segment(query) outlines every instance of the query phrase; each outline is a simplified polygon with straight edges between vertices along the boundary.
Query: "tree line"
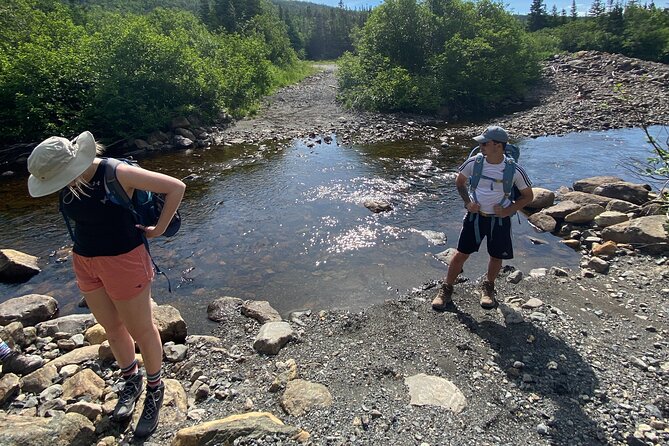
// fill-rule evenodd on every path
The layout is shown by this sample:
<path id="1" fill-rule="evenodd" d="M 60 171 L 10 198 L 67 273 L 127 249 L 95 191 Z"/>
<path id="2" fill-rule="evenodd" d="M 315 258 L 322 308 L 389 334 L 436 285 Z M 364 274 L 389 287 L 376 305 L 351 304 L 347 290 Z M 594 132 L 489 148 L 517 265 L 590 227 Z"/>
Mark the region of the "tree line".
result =
<path id="1" fill-rule="evenodd" d="M 527 18 L 527 29 L 536 33 L 536 38 L 548 51 L 553 50 L 572 52 L 582 50 L 595 50 L 622 54 L 631 57 L 660 62 L 669 63 L 669 9 L 660 9 L 652 2 L 642 5 L 635 0 L 630 0 L 623 5 L 618 1 L 609 0 L 606 4 L 601 0 L 594 0 L 585 17 L 577 15 L 575 0 L 573 0 L 569 14 L 563 9 L 559 15 L 554 5 L 551 13 L 547 12 L 544 0 L 533 0 Z"/>

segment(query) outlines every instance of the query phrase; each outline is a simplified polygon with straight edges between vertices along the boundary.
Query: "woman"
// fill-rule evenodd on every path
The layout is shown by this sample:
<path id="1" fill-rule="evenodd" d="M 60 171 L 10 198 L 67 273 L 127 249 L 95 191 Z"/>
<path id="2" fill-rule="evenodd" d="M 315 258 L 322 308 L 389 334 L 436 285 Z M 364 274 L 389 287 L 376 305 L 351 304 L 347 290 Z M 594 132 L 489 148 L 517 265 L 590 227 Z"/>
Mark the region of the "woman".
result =
<path id="1" fill-rule="evenodd" d="M 184 183 L 172 177 L 123 163 L 118 166 L 116 172 L 117 179 L 131 198 L 135 188 L 165 194 L 165 204 L 156 226 L 144 227 L 136 224 L 131 213 L 126 209 L 109 201 L 104 190 L 104 170 L 98 157 L 103 151 L 90 132 L 84 132 L 72 141 L 59 137 L 50 137 L 35 148 L 28 159 L 28 188 L 31 196 L 38 197 L 60 191 L 59 199 L 62 210 L 75 224 L 74 233 L 73 264 L 78 286 L 97 321 L 104 327 L 112 352 L 121 369 L 124 381 L 113 415 L 115 419 L 126 419 L 132 415 L 136 401 L 143 391 L 143 378 L 135 358 L 135 341 L 139 347 L 144 363 L 147 379 L 145 404 L 134 435 L 141 438 L 149 436 L 157 427 L 159 410 L 162 403 L 164 388 L 161 378 L 162 346 L 158 331 L 153 322 L 151 304 L 151 284 L 154 274 L 151 261 L 142 239 L 142 233 L 148 238 L 161 236 L 179 206 L 185 190 Z"/>

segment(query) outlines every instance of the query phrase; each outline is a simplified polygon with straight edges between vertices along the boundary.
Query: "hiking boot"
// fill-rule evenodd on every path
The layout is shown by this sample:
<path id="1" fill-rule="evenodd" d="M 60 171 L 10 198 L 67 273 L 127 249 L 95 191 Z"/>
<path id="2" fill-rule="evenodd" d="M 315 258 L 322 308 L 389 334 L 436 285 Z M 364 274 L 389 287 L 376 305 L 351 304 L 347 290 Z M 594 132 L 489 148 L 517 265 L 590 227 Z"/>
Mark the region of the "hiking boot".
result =
<path id="1" fill-rule="evenodd" d="M 151 435 L 155 430 L 158 424 L 159 418 L 159 413 L 163 400 L 165 388 L 163 382 L 159 386 L 154 389 L 147 387 L 143 411 L 135 429 L 134 436 L 138 438 L 145 438 Z"/>
<path id="2" fill-rule="evenodd" d="M 445 310 L 448 305 L 452 303 L 452 296 L 454 288 L 453 285 L 451 285 L 444 283 L 433 300 L 432 303 L 432 307 L 434 310 L 441 311 Z"/>
<path id="3" fill-rule="evenodd" d="M 489 309 L 494 308 L 496 305 L 495 295 L 494 282 L 490 282 L 486 280 L 482 282 L 481 296 L 480 303 L 482 308 Z"/>
<path id="4" fill-rule="evenodd" d="M 125 379 L 123 387 L 119 393 L 119 399 L 116 405 L 112 416 L 114 419 L 121 420 L 125 419 L 131 416 L 134 410 L 136 401 L 141 395 L 143 388 L 143 375 L 139 372 Z"/>
<path id="5" fill-rule="evenodd" d="M 38 356 L 34 355 L 22 355 L 12 350 L 2 361 L 2 369 L 3 373 L 13 373 L 21 376 L 26 375 L 38 369 L 44 365 L 45 360 Z"/>

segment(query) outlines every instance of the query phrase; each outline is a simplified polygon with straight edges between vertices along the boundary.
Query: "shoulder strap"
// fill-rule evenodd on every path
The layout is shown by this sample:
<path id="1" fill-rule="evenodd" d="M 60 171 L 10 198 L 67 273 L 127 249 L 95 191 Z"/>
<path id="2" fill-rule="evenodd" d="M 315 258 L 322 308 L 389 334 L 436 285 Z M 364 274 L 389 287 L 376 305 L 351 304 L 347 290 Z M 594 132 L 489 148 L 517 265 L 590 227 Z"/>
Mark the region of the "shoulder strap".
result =
<path id="1" fill-rule="evenodd" d="M 134 206 L 132 201 L 118 180 L 116 174 L 116 170 L 119 164 L 123 163 L 123 161 L 112 158 L 103 158 L 101 162 L 104 172 L 104 187 L 107 198 L 113 203 L 121 206 L 134 212 Z"/>
<path id="2" fill-rule="evenodd" d="M 507 198 L 510 195 L 513 187 L 514 178 L 516 167 L 515 161 L 510 157 L 505 157 L 505 165 L 503 173 L 503 178 L 502 180 L 504 193 Z"/>
<path id="3" fill-rule="evenodd" d="M 470 188 L 474 190 L 476 189 L 481 178 L 483 170 L 483 164 L 484 158 L 483 154 L 480 153 L 475 156 L 475 159 L 472 174 L 469 179 Z"/>

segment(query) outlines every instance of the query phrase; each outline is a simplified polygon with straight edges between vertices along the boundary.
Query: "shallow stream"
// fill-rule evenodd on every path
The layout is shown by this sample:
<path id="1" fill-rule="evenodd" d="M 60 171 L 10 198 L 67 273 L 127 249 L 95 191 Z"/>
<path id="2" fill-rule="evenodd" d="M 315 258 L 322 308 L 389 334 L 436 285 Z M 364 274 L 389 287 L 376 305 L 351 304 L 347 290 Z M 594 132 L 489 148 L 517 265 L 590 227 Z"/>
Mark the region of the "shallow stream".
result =
<path id="1" fill-rule="evenodd" d="M 153 258 L 171 279 L 173 293 L 167 293 L 167 281 L 159 276 L 154 285 L 154 297 L 160 304 L 170 303 L 179 309 L 188 324 L 190 333 L 207 333 L 210 327 L 205 315 L 208 303 L 221 295 L 268 301 L 283 314 L 299 309 L 358 308 L 376 303 L 443 276 L 446 268 L 433 255 L 456 245 L 464 209 L 454 186 L 455 170 L 467 154 L 469 141 L 456 141 L 447 149 L 414 140 L 361 147 L 337 147 L 335 134 L 333 143 L 307 147 L 302 141 L 284 149 L 268 146 L 237 146 L 189 152 L 178 152 L 141 160 L 142 166 L 187 179 L 188 189 L 181 211 L 185 222 L 176 237 L 152 241 Z M 0 284 L 0 301 L 30 293 L 50 294 L 58 299 L 62 315 L 83 311 L 76 306 L 80 298 L 64 247 L 70 242 L 54 197 L 29 199 L 24 177 L 1 181 L 0 226 L 3 246 L 39 256 L 42 272 L 24 284 Z M 616 175 L 631 181 L 638 181 L 629 168 L 630 159 L 646 159 L 652 152 L 641 129 L 599 131 L 519 141 L 522 163 L 536 186 L 554 190 L 577 179 L 597 175 Z M 527 272 L 530 268 L 556 266 L 577 267 L 579 255 L 559 243 L 551 234 L 538 234 L 523 217 L 513 220 L 516 259 L 508 263 Z M 487 258 L 482 251 L 465 265 L 465 274 L 473 279 L 483 274 Z M 370 197 L 392 202 L 393 212 L 373 214 L 361 204 Z M 446 234 L 446 244 L 435 244 L 431 231 Z M 650 129 L 656 136 L 667 138 L 660 127 Z"/>

